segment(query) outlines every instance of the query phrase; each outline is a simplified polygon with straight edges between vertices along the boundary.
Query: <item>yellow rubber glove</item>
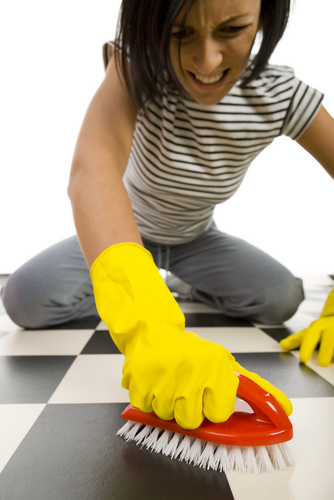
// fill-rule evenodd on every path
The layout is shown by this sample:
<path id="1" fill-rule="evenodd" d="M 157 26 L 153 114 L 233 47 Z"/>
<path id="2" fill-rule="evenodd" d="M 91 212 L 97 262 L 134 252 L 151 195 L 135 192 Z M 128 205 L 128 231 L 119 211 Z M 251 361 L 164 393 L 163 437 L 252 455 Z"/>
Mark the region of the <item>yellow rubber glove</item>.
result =
<path id="1" fill-rule="evenodd" d="M 306 363 L 309 361 L 319 342 L 320 342 L 320 347 L 318 357 L 319 366 L 320 365 L 325 367 L 330 365 L 332 361 L 334 353 L 334 287 L 328 297 L 321 315 L 319 319 L 311 323 L 311 326 L 297 333 L 289 336 L 281 341 L 280 344 L 281 348 L 285 350 L 293 350 L 300 347 L 300 361 Z"/>
<path id="2" fill-rule="evenodd" d="M 161 276 L 150 252 L 136 243 L 120 243 L 107 248 L 94 262 L 91 268 L 91 275 L 97 308 L 101 318 L 105 322 L 116 345 L 125 356 L 123 368 L 122 386 L 128 390 L 131 403 L 145 413 L 153 411 L 161 418 L 167 420 L 175 418 L 178 424 L 184 428 L 197 428 L 206 416 L 212 422 L 224 422 L 233 413 L 238 381 L 235 371 L 242 373 L 254 380 L 274 396 L 289 415 L 292 411 L 292 405 L 288 398 L 271 384 L 241 367 L 224 347 L 200 337 L 194 333 L 185 331 L 185 317 Z"/>

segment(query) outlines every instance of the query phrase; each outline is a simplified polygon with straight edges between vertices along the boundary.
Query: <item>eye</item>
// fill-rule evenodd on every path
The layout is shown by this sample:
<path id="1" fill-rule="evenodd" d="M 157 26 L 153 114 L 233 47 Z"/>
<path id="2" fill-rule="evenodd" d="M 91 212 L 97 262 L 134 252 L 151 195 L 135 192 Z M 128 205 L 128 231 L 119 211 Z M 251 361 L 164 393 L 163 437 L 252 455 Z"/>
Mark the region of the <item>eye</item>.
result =
<path id="1" fill-rule="evenodd" d="M 227 35 L 234 34 L 235 34 L 247 28 L 248 26 L 248 25 L 246 26 L 227 26 L 223 28 L 222 28 L 218 31 L 223 34 L 229 34 Z"/>
<path id="2" fill-rule="evenodd" d="M 171 36 L 176 39 L 181 40 L 189 38 L 193 35 L 193 30 L 189 29 L 190 28 L 186 28 L 176 32 L 172 32 L 172 34 Z"/>

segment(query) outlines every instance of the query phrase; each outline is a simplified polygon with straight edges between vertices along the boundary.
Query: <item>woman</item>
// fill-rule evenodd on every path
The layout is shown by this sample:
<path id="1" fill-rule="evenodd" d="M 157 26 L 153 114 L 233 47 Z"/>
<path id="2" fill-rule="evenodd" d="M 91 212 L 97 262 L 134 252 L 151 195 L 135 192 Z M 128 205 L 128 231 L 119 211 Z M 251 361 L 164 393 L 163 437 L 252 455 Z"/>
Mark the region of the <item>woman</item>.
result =
<path id="1" fill-rule="evenodd" d="M 146 412 L 153 410 L 163 419 L 175 418 L 182 427 L 197 428 L 205 416 L 214 422 L 225 421 L 233 412 L 238 380 L 234 371 L 243 372 L 274 395 L 289 416 L 293 409 L 287 397 L 266 381 L 242 368 L 223 347 L 185 331 L 184 315 L 160 276 L 158 268 L 170 269 L 181 287 L 187 285 L 193 298 L 218 308 L 231 317 L 243 317 L 263 324 L 284 322 L 293 315 L 304 297 L 301 281 L 268 255 L 243 241 L 220 232 L 211 218 L 215 205 L 229 198 L 239 186 L 251 161 L 278 136 L 284 134 L 295 140 L 315 157 L 334 178 L 334 121 L 321 105 L 323 95 L 297 79 L 289 67 L 267 66 L 268 59 L 284 32 L 289 14 L 289 0 L 178 0 L 147 2 L 140 0 L 123 0 L 117 43 L 104 45 L 106 77 L 89 106 L 77 143 L 73 160 L 69 190 L 78 237 L 70 238 L 35 257 L 12 275 L 2 296 L 8 313 L 19 325 L 33 328 L 46 326 L 98 313 L 107 325 L 114 341 L 125 357 L 122 386 L 128 389 L 131 403 Z M 287 350 L 306 339 L 308 354 L 316 338 L 303 334 L 284 342 Z M 262 33 L 262 42 L 258 55 L 251 59 L 250 53 L 258 33 Z M 329 327 L 330 331 L 334 314 L 329 305 Z M 334 353 L 326 347 L 327 358 Z"/>

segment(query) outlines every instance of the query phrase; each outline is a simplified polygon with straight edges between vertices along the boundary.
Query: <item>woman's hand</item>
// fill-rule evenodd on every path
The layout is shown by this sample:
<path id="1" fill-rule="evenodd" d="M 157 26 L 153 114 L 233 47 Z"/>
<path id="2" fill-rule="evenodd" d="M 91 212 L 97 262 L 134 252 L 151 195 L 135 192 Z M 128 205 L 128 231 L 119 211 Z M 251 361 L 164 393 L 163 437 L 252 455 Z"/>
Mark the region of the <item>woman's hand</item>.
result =
<path id="1" fill-rule="evenodd" d="M 150 252 L 138 244 L 130 242 L 113 245 L 101 253 L 92 266 L 91 274 L 97 308 L 101 318 L 106 324 L 115 343 L 120 351 L 125 357 L 123 368 L 122 386 L 128 390 L 131 404 L 143 412 L 154 412 L 163 420 L 175 419 L 181 427 L 191 429 L 196 428 L 201 424 L 205 417 L 215 423 L 226 421 L 233 414 L 239 381 L 235 372 L 242 373 L 250 378 L 276 398 L 288 415 L 292 412 L 292 405 L 283 393 L 257 375 L 246 370 L 237 363 L 231 353 L 221 345 L 202 338 L 196 334 L 185 330 L 185 316 L 160 275 Z"/>
<path id="2" fill-rule="evenodd" d="M 241 373 L 251 379 L 274 396 L 289 416 L 292 412 L 292 405 L 288 398 L 278 389 L 256 374 L 248 371 L 236 362 L 232 354 L 221 345 L 202 338 L 194 333 L 186 331 L 180 333 L 161 325 L 158 333 L 149 330 L 140 336 L 132 353 L 126 357 L 123 368 L 122 386 L 129 390 L 129 396 L 131 404 L 146 413 L 154 411 L 157 416 L 164 420 L 170 420 L 174 418 L 181 427 L 189 429 L 197 428 L 203 421 L 205 417 L 212 422 L 217 423 L 226 421 L 234 412 L 236 396 L 239 380 L 235 372 Z"/>
<path id="3" fill-rule="evenodd" d="M 318 357 L 319 365 L 326 367 L 330 365 L 332 361 L 334 353 L 334 287 L 329 295 L 320 318 L 312 323 L 309 327 L 295 334 L 293 334 L 282 340 L 280 343 L 281 348 L 287 351 L 300 348 L 300 361 L 306 363 L 309 361 L 319 342 L 320 342 L 320 347 Z"/>

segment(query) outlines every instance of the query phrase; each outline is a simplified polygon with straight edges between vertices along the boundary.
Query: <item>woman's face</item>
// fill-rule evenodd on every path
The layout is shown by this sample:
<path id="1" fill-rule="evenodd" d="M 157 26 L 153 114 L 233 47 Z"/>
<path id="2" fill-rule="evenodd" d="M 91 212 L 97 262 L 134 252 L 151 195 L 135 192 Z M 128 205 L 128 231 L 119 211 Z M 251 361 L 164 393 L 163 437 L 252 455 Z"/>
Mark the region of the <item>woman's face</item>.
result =
<path id="1" fill-rule="evenodd" d="M 207 104 L 217 104 L 229 92 L 246 69 L 250 54 L 258 29 L 261 6 L 261 0 L 196 0 L 186 20 L 185 27 L 181 32 L 178 26 L 185 13 L 185 7 L 180 13 L 172 32 L 171 49 L 171 59 L 176 74 L 181 84 L 198 103 Z M 178 53 L 178 39 L 181 39 L 180 65 Z"/>

